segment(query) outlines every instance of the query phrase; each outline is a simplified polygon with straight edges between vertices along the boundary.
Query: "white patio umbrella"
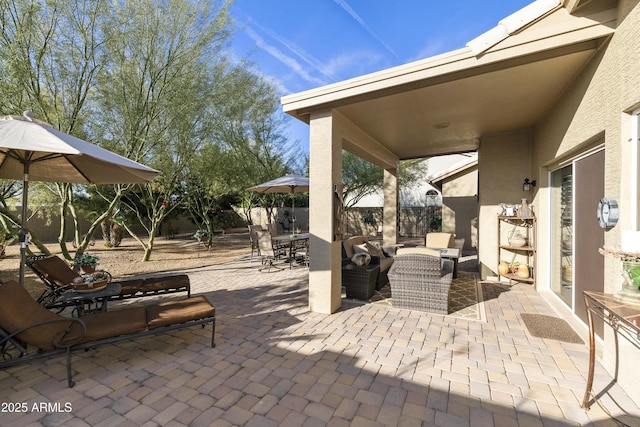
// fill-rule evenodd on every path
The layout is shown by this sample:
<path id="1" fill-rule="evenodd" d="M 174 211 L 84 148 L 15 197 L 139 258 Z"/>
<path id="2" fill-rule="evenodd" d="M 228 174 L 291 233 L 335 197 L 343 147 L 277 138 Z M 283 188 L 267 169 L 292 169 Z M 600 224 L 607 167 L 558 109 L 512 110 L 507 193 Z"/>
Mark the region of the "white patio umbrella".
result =
<path id="1" fill-rule="evenodd" d="M 33 113 L 28 111 L 22 116 L 8 116 L 0 117 L 0 178 L 19 180 L 23 181 L 21 239 L 20 284 L 24 285 L 24 267 L 26 251 L 26 244 L 23 237 L 26 232 L 28 189 L 29 180 L 52 182 L 106 184 L 127 183 L 140 183 L 152 181 L 160 172 L 58 130 L 44 122 L 33 118 Z"/>
<path id="2" fill-rule="evenodd" d="M 292 220 L 295 226 L 295 202 L 293 198 L 294 193 L 306 192 L 309 191 L 309 178 L 296 174 L 288 174 L 276 179 L 248 188 L 247 190 L 255 192 L 266 193 L 291 193 L 292 201 Z"/>

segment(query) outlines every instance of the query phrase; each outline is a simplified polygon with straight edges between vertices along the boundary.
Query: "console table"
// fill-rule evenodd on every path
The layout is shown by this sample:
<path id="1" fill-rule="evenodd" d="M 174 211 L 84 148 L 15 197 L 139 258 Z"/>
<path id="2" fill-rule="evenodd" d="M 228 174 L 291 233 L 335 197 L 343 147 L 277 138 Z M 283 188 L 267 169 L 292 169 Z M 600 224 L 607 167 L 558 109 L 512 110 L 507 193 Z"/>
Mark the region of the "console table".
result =
<path id="1" fill-rule="evenodd" d="M 583 291 L 585 304 L 587 311 L 589 331 L 589 369 L 586 388 L 583 400 L 581 407 L 588 410 L 590 406 L 589 402 L 592 388 L 595 365 L 595 336 L 593 318 L 594 314 L 600 318 L 607 324 L 617 333 L 624 337 L 637 347 L 640 348 L 640 305 L 629 304 L 615 299 L 613 294 L 608 294 L 597 292 L 591 292 Z"/>

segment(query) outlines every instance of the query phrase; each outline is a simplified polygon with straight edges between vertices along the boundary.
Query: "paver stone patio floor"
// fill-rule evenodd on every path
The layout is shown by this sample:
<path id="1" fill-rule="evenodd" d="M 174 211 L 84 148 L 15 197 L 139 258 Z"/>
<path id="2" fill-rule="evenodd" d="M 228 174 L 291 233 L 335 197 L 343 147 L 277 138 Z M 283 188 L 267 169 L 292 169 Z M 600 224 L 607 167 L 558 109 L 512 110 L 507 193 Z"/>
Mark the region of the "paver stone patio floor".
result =
<path id="1" fill-rule="evenodd" d="M 486 321 L 403 310 L 384 304 L 348 304 L 332 315 L 308 312 L 308 272 L 306 268 L 258 273 L 259 262 L 249 263 L 248 257 L 233 262 L 189 271 L 193 294 L 205 294 L 216 304 L 216 348 L 209 348 L 210 326 L 190 328 L 100 347 L 71 355 L 76 387 L 66 388 L 64 356 L 0 370 L 1 402 L 26 403 L 27 412 L 0 412 L 0 426 L 44 425 L 49 426 L 209 426 L 213 425 L 284 426 L 346 425 L 459 426 L 640 426 L 640 410 L 597 362 L 593 393 L 606 392 L 588 412 L 580 408 L 588 366 L 588 346 L 530 337 L 520 317 L 521 312 L 555 315 L 550 306 L 528 285 L 505 286 L 485 296 Z M 121 305 L 149 303 L 149 298 L 110 304 L 110 311 Z M 35 410 L 42 402 L 51 404 L 43 410 Z"/>

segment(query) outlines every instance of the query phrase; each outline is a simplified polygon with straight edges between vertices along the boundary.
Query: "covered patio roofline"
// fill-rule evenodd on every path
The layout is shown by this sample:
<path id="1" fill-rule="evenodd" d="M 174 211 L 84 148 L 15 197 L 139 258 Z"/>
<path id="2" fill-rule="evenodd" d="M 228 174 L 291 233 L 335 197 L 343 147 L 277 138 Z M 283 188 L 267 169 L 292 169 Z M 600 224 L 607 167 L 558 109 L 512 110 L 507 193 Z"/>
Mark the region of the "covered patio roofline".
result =
<path id="1" fill-rule="evenodd" d="M 615 30 L 611 24 L 615 17 L 608 15 L 599 16 L 604 22 L 584 18 L 565 20 L 563 31 L 554 33 L 539 31 L 517 43 L 504 46 L 505 42 L 501 42 L 486 51 L 476 55 L 470 46 L 429 58 L 310 90 L 282 97 L 283 111 L 309 124 L 311 111 L 334 108 L 360 102 L 466 78 L 582 51 L 595 50 L 611 36 Z"/>

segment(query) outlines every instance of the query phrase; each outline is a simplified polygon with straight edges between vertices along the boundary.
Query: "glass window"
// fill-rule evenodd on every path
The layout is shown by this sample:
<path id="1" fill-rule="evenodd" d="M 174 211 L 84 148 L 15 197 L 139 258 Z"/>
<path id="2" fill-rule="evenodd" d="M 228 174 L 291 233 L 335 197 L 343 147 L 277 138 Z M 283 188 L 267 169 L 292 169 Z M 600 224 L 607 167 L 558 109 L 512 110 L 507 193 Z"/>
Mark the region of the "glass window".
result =
<path id="1" fill-rule="evenodd" d="M 573 279 L 573 165 L 568 165 L 551 173 L 552 219 L 551 227 L 552 253 L 551 288 L 568 306 L 572 308 Z"/>

